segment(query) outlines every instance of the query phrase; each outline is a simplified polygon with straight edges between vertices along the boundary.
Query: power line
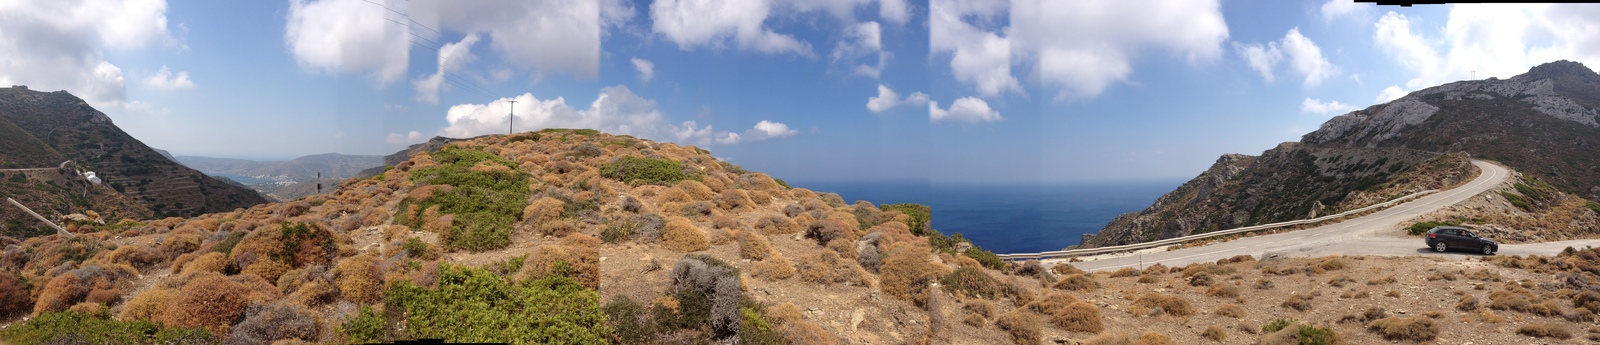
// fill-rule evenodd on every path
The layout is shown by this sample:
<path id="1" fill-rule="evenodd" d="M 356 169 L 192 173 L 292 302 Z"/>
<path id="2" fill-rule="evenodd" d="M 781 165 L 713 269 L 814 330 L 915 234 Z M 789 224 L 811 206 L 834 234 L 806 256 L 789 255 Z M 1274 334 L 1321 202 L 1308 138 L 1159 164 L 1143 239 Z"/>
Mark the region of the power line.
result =
<path id="1" fill-rule="evenodd" d="M 408 14 L 397 11 L 383 4 L 382 4 L 368 0 L 364 0 L 362 1 L 376 5 L 385 9 L 389 11 L 400 15 L 405 18 L 412 23 L 434 32 L 436 34 L 443 34 L 439 31 L 434 29 L 412 19 Z"/>
<path id="2" fill-rule="evenodd" d="M 480 86 L 475 83 L 469 82 L 466 78 L 451 72 L 440 66 L 438 72 L 444 75 L 446 81 L 470 92 L 490 98 L 501 98 L 493 92 L 484 87 Z M 385 16 L 384 19 L 407 28 L 407 34 L 416 39 L 420 39 L 431 43 L 439 48 L 423 44 L 413 39 L 408 38 L 408 42 L 428 49 L 438 53 L 443 46 L 442 44 L 417 34 L 410 30 L 410 25 L 398 21 Z M 388 11 L 401 16 L 411 23 L 429 30 L 442 36 L 441 32 L 428 26 L 414 20 L 407 14 L 396 10 L 383 4 L 369 0 L 363 0 L 363 1 L 380 7 Z"/>

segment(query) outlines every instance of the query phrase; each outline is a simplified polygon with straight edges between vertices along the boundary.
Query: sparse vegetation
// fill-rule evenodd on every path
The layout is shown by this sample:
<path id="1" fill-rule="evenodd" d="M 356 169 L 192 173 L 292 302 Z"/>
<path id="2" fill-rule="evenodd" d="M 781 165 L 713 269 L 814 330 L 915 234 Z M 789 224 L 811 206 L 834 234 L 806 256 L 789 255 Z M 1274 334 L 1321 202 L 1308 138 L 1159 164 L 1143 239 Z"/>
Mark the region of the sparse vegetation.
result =
<path id="1" fill-rule="evenodd" d="M 600 168 L 600 176 L 632 184 L 637 183 L 663 185 L 670 185 L 686 180 L 699 180 L 699 176 L 694 170 L 681 163 L 667 159 L 660 159 L 642 158 L 630 156 L 619 156 Z"/>
<path id="2" fill-rule="evenodd" d="M 1416 341 L 1432 341 L 1438 336 L 1440 331 L 1431 318 L 1413 316 L 1411 317 L 1390 317 L 1372 321 L 1368 326 L 1369 330 L 1381 335 L 1386 339 L 1391 340 Z"/>
<path id="3" fill-rule="evenodd" d="M 1552 338 L 1565 340 L 1572 338 L 1571 332 L 1561 325 L 1553 323 L 1534 323 L 1520 326 L 1516 329 L 1517 334 L 1538 338 Z"/>
<path id="4" fill-rule="evenodd" d="M 421 229 L 425 222 L 441 222 L 446 224 L 442 238 L 447 248 L 462 249 L 476 252 L 503 248 L 510 244 L 511 224 L 522 214 L 527 204 L 529 174 L 518 169 L 512 162 L 482 150 L 452 146 L 440 150 L 434 156 L 439 165 L 413 169 L 410 173 L 410 180 L 418 186 L 442 185 L 451 187 L 436 189 L 421 198 L 408 198 L 402 202 L 394 218 L 395 222 Z M 431 217 L 416 210 L 428 210 L 436 206 L 439 216 Z M 450 215 L 448 220 L 438 219 L 444 215 Z"/>
<path id="5" fill-rule="evenodd" d="M 45 314 L 33 319 L 13 325 L 0 331 L 0 340 L 14 344 L 60 344 L 71 343 L 94 344 L 159 344 L 182 343 L 210 343 L 218 341 L 204 328 L 175 328 L 165 327 L 159 324 L 143 320 L 121 321 L 109 320 L 105 314 L 97 315 L 75 312 L 60 312 Z"/>
<path id="6" fill-rule="evenodd" d="M 440 266 L 437 288 L 420 287 L 408 281 L 397 282 L 388 289 L 386 307 L 407 311 L 405 321 L 406 338 L 422 338 L 443 339 L 453 342 L 501 342 L 559 344 L 591 344 L 608 342 L 614 332 L 600 310 L 598 294 L 567 277 L 555 276 L 534 280 L 515 282 L 481 269 L 456 267 L 448 264 Z M 474 320 L 463 324 L 457 320 Z"/>

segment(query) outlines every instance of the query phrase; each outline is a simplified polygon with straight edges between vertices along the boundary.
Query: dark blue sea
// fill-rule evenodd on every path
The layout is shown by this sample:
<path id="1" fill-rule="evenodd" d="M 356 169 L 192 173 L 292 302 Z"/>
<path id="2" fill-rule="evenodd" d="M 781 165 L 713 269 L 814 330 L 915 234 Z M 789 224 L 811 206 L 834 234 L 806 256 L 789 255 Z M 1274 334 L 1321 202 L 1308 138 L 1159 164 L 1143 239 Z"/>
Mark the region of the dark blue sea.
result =
<path id="1" fill-rule="evenodd" d="M 888 203 L 918 203 L 930 206 L 932 227 L 947 235 L 960 233 L 977 245 L 997 253 L 1027 253 L 1057 250 L 1079 243 L 1083 234 L 1096 232 L 1121 213 L 1139 211 L 1151 205 L 1155 199 L 1179 186 L 1184 181 L 1178 180 L 1132 182 L 985 184 L 916 181 L 868 182 L 790 182 L 791 186 L 821 192 L 837 192 L 848 204 L 863 199 L 878 205 Z"/>

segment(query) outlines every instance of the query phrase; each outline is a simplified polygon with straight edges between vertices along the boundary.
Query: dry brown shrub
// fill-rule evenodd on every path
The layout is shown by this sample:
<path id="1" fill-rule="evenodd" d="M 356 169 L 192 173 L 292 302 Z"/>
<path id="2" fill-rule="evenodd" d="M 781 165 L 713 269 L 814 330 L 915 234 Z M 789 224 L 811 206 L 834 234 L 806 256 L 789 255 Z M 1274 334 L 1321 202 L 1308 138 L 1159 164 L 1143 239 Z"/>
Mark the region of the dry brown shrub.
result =
<path id="1" fill-rule="evenodd" d="M 534 201 L 524 208 L 520 219 L 537 224 L 542 224 L 560 218 L 565 206 L 564 202 L 558 199 L 546 196 Z"/>
<path id="2" fill-rule="evenodd" d="M 369 254 L 362 254 L 339 261 L 335 270 L 336 277 L 335 282 L 339 288 L 341 296 L 345 299 L 364 304 L 376 303 L 382 300 L 383 294 L 383 284 L 377 269 L 378 258 Z"/>
<path id="3" fill-rule="evenodd" d="M 1494 291 L 1488 296 L 1491 302 L 1489 308 L 1497 310 L 1510 310 L 1542 316 L 1558 316 L 1563 314 L 1561 308 L 1555 301 L 1538 298 L 1534 296 L 1526 290 L 1519 289 L 1515 292 L 1506 290 Z"/>
<path id="4" fill-rule="evenodd" d="M 1207 291 L 1206 295 L 1210 297 L 1235 298 L 1239 297 L 1239 290 L 1234 284 L 1218 284 L 1213 286 Z"/>
<path id="5" fill-rule="evenodd" d="M 1069 305 L 1050 316 L 1051 323 L 1063 329 L 1076 332 L 1099 333 L 1104 329 L 1104 325 L 1100 311 L 1093 305 L 1086 302 L 1078 301 Z"/>
<path id="6" fill-rule="evenodd" d="M 819 284 L 829 284 L 842 283 L 863 286 L 868 284 L 868 274 L 853 261 L 841 258 L 835 251 L 825 250 L 800 259 L 796 268 L 801 280 Z"/>
<path id="7" fill-rule="evenodd" d="M 108 306 L 113 305 L 121 301 L 122 297 L 122 291 L 101 280 L 86 296 L 85 302 L 96 303 L 102 304 Z"/>
<path id="8" fill-rule="evenodd" d="M 694 197 L 684 191 L 680 188 L 676 187 L 667 187 L 658 191 L 655 197 L 655 202 L 662 205 L 671 204 L 679 204 L 694 201 Z M 646 194 L 641 194 L 641 196 L 649 196 Z"/>
<path id="9" fill-rule="evenodd" d="M 1470 296 L 1463 296 L 1458 302 L 1455 309 L 1462 311 L 1475 311 L 1480 307 L 1477 298 Z"/>
<path id="10" fill-rule="evenodd" d="M 1207 339 L 1218 342 L 1223 342 L 1226 338 L 1226 331 L 1218 326 L 1213 325 L 1207 327 L 1201 334 L 1201 336 Z"/>
<path id="11" fill-rule="evenodd" d="M 1013 342 L 1020 345 L 1035 345 L 1041 343 L 1042 332 L 1039 320 L 1037 316 L 1018 310 L 1014 310 L 998 317 L 995 321 L 995 325 L 1009 334 Z"/>
<path id="12" fill-rule="evenodd" d="M 757 218 L 755 222 L 755 229 L 764 234 L 770 235 L 781 234 L 790 234 L 798 232 L 802 229 L 794 220 L 777 215 L 765 215 Z"/>
<path id="13" fill-rule="evenodd" d="M 989 318 L 995 316 L 996 308 L 993 302 L 982 299 L 972 299 L 965 302 L 963 306 L 963 309 L 985 318 Z"/>
<path id="14" fill-rule="evenodd" d="M 306 213 L 310 209 L 310 205 L 308 203 L 301 201 L 296 201 L 280 204 L 276 211 L 276 215 L 288 218 L 296 217 Z"/>
<path id="15" fill-rule="evenodd" d="M 837 238 L 827 243 L 825 247 L 840 254 L 841 257 L 852 261 L 857 260 L 859 254 L 856 249 L 855 241 L 843 238 Z"/>
<path id="16" fill-rule="evenodd" d="M 837 344 L 839 341 L 834 335 L 821 327 L 811 322 L 804 320 L 796 320 L 780 327 L 779 331 L 783 334 L 786 339 L 795 344 L 806 344 L 829 345 Z"/>
<path id="17" fill-rule="evenodd" d="M 553 221 L 545 222 L 539 225 L 536 229 L 536 233 L 542 236 L 550 236 L 561 237 L 578 231 L 576 221 L 569 219 L 562 219 Z"/>
<path id="18" fill-rule="evenodd" d="M 1169 273 L 1170 269 L 1166 266 L 1162 264 L 1157 263 L 1146 268 L 1141 272 L 1141 275 L 1160 275 L 1164 274 Z"/>
<path id="19" fill-rule="evenodd" d="M 722 190 L 716 201 L 719 208 L 726 210 L 734 210 L 743 208 L 747 209 L 754 206 L 754 202 L 747 193 L 742 190 L 734 189 Z"/>
<path id="20" fill-rule="evenodd" d="M 151 320 L 169 304 L 177 294 L 177 290 L 173 289 L 157 288 L 152 288 L 135 296 L 126 303 L 118 316 L 120 320 Z"/>
<path id="21" fill-rule="evenodd" d="M 83 300 L 89 290 L 86 284 L 80 283 L 80 279 L 76 274 L 66 273 L 56 276 L 48 281 L 38 295 L 37 301 L 34 305 L 32 316 L 36 317 L 45 313 L 62 311 Z"/>
<path id="22" fill-rule="evenodd" d="M 1052 315 L 1056 314 L 1070 305 L 1082 301 L 1070 294 L 1058 292 L 1051 292 L 1042 297 L 1027 304 L 1025 309 L 1043 315 Z"/>
<path id="23" fill-rule="evenodd" d="M 793 199 L 817 199 L 818 195 L 814 192 L 808 189 L 804 188 L 795 188 L 788 190 Z"/>
<path id="24" fill-rule="evenodd" d="M 1158 282 L 1160 280 L 1154 275 L 1141 275 L 1140 278 L 1136 282 L 1140 284 L 1149 284 Z"/>
<path id="25" fill-rule="evenodd" d="M 983 316 L 976 313 L 969 312 L 962 320 L 963 323 L 973 327 L 981 328 L 987 323 L 987 319 Z"/>
<path id="26" fill-rule="evenodd" d="M 534 253 L 527 258 L 521 271 L 516 274 L 517 279 L 539 279 L 555 275 L 566 275 L 575 280 L 581 285 L 591 288 L 598 288 L 600 278 L 599 267 L 598 239 L 584 234 L 575 234 L 564 240 L 564 245 L 544 245 L 537 248 Z M 556 268 L 564 262 L 568 272 L 558 272 Z"/>
<path id="27" fill-rule="evenodd" d="M 922 300 L 923 296 L 914 296 L 913 292 L 921 288 L 914 285 L 937 279 L 944 274 L 945 268 L 929 259 L 928 252 L 920 248 L 902 243 L 896 243 L 889 248 L 880 267 L 880 288 L 886 293 L 896 298 L 913 301 Z"/>
<path id="28" fill-rule="evenodd" d="M 1326 271 L 1340 270 L 1346 268 L 1346 263 L 1339 257 L 1336 256 L 1323 259 L 1313 268 L 1315 270 Z"/>
<path id="29" fill-rule="evenodd" d="M 692 252 L 710 249 L 709 241 L 706 235 L 688 219 L 681 217 L 673 216 L 668 219 L 667 223 L 662 230 L 663 241 L 664 241 L 663 247 L 670 250 L 681 252 Z"/>
<path id="30" fill-rule="evenodd" d="M 1389 317 L 1372 321 L 1367 326 L 1369 330 L 1382 336 L 1388 340 L 1418 341 L 1418 342 L 1435 340 L 1439 333 L 1439 329 L 1435 324 L 1433 320 L 1425 317 L 1411 316 L 1413 317 Z"/>
<path id="31" fill-rule="evenodd" d="M 240 315 L 249 302 L 247 296 L 250 292 L 248 288 L 216 273 L 202 272 L 193 278 L 178 291 L 152 320 L 170 327 L 182 327 L 187 328 L 204 327 L 215 334 L 226 333 L 227 326 Z"/>
<path id="32" fill-rule="evenodd" d="M 695 200 L 704 201 L 711 201 L 716 195 L 711 189 L 700 181 L 688 180 L 684 180 L 677 183 L 676 187 L 686 193 Z"/>
<path id="33" fill-rule="evenodd" d="M 753 190 L 751 191 L 747 191 L 749 197 L 757 206 L 764 205 L 768 205 L 772 203 L 774 198 L 772 192 L 767 191 L 763 190 Z"/>
<path id="34" fill-rule="evenodd" d="M 1309 295 L 1297 293 L 1294 293 L 1280 304 L 1281 307 L 1288 308 L 1303 312 L 1311 309 L 1312 305 L 1311 301 L 1313 297 Z"/>
<path id="35" fill-rule="evenodd" d="M 802 319 L 802 312 L 800 308 L 791 302 L 784 302 L 767 309 L 766 315 L 768 320 L 775 324 L 784 324 Z"/>
<path id="36" fill-rule="evenodd" d="M 711 217 L 711 221 L 713 229 L 724 229 L 737 230 L 742 227 L 738 221 L 732 218 L 722 215 Z"/>
<path id="37" fill-rule="evenodd" d="M 1108 276 L 1111 278 L 1132 277 L 1140 275 L 1140 271 L 1131 267 L 1125 267 L 1113 272 Z M 1057 267 L 1066 266 L 1071 267 L 1065 264 L 1059 264 L 1055 266 Z M 1072 268 L 1073 270 L 1077 270 L 1076 268 Z"/>
<path id="38" fill-rule="evenodd" d="M 1151 332 L 1147 331 L 1141 335 L 1138 339 L 1134 340 L 1133 344 L 1138 345 L 1172 345 L 1176 344 L 1171 338 L 1161 333 Z"/>
<path id="39" fill-rule="evenodd" d="M 755 263 L 752 268 L 754 277 L 770 281 L 774 281 L 786 279 L 795 275 L 796 271 L 788 259 L 779 253 L 774 251 L 771 256 L 765 260 Z"/>
<path id="40" fill-rule="evenodd" d="M 1186 316 L 1194 314 L 1193 308 L 1188 301 L 1179 296 L 1167 295 L 1151 292 L 1143 295 L 1138 298 L 1130 308 L 1130 312 L 1136 315 L 1147 315 L 1155 313 L 1159 307 L 1162 313 L 1178 316 Z"/>
<path id="41" fill-rule="evenodd" d="M 221 273 L 227 266 L 227 256 L 219 252 L 210 252 L 198 256 L 191 261 L 184 265 L 180 274 L 186 275 L 202 271 L 216 272 Z"/>
<path id="42" fill-rule="evenodd" d="M 836 239 L 844 239 L 848 241 L 855 241 L 854 234 L 850 226 L 843 222 L 831 219 L 824 219 L 813 222 L 806 227 L 805 237 L 815 240 L 819 246 L 824 246 L 828 243 Z"/>
<path id="43" fill-rule="evenodd" d="M 723 229 L 713 229 L 709 231 L 709 241 L 711 246 L 720 246 L 737 240 L 738 233 L 740 232 Z"/>
<path id="44" fill-rule="evenodd" d="M 1099 287 L 1098 283 L 1083 274 L 1072 274 L 1063 278 L 1054 284 L 1053 288 L 1071 291 L 1093 291 Z"/>
<path id="45" fill-rule="evenodd" d="M 98 314 L 107 310 L 107 306 L 101 303 L 89 302 L 83 302 L 74 305 L 67 309 L 67 311 L 89 314 Z"/>
<path id="46" fill-rule="evenodd" d="M 1219 259 L 1216 263 L 1220 265 L 1224 264 L 1247 263 L 1253 263 L 1257 260 L 1251 255 L 1242 254 L 1227 258 L 1223 259 Z"/>
<path id="47" fill-rule="evenodd" d="M 19 278 L 15 275 L 9 272 L 0 271 L 0 318 L 5 318 L 14 315 L 26 312 L 30 312 L 34 304 L 32 297 L 29 291 Z"/>
<path id="48" fill-rule="evenodd" d="M 299 304 L 310 306 L 319 306 L 328 303 L 333 302 L 339 294 L 333 283 L 320 279 L 309 281 L 299 286 L 297 290 L 289 298 Z"/>
<path id="49" fill-rule="evenodd" d="M 785 190 L 783 186 L 779 184 L 767 174 L 756 172 L 752 172 L 740 175 L 736 181 L 745 189 L 753 190 L 772 191 L 780 191 Z"/>
<path id="50" fill-rule="evenodd" d="M 742 258 L 759 261 L 764 260 L 771 255 L 771 251 L 769 242 L 765 236 L 753 231 L 743 231 L 740 236 L 740 254 Z"/>
<path id="51" fill-rule="evenodd" d="M 1129 345 L 1130 341 L 1125 334 L 1118 332 L 1111 333 L 1106 333 L 1097 335 L 1086 340 L 1081 344 L 1086 345 Z"/>
<path id="52" fill-rule="evenodd" d="M 1551 322 L 1543 322 L 1523 325 L 1517 328 L 1517 333 L 1523 335 L 1538 338 L 1554 338 L 1564 340 L 1572 338 L 1571 332 L 1566 329 L 1562 324 Z"/>

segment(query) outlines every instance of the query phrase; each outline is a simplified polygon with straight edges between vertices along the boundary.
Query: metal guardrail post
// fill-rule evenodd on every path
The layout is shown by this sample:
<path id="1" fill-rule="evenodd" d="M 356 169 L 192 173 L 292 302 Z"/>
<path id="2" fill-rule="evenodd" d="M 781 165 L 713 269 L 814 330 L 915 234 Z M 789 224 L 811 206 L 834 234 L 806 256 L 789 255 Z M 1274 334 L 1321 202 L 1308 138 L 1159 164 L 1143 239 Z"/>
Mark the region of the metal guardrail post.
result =
<path id="1" fill-rule="evenodd" d="M 58 233 L 64 235 L 70 239 L 76 236 L 68 231 L 36 213 L 30 209 L 13 199 L 8 197 L 6 200 L 13 205 L 21 209 L 25 212 L 41 221 L 58 231 Z"/>

